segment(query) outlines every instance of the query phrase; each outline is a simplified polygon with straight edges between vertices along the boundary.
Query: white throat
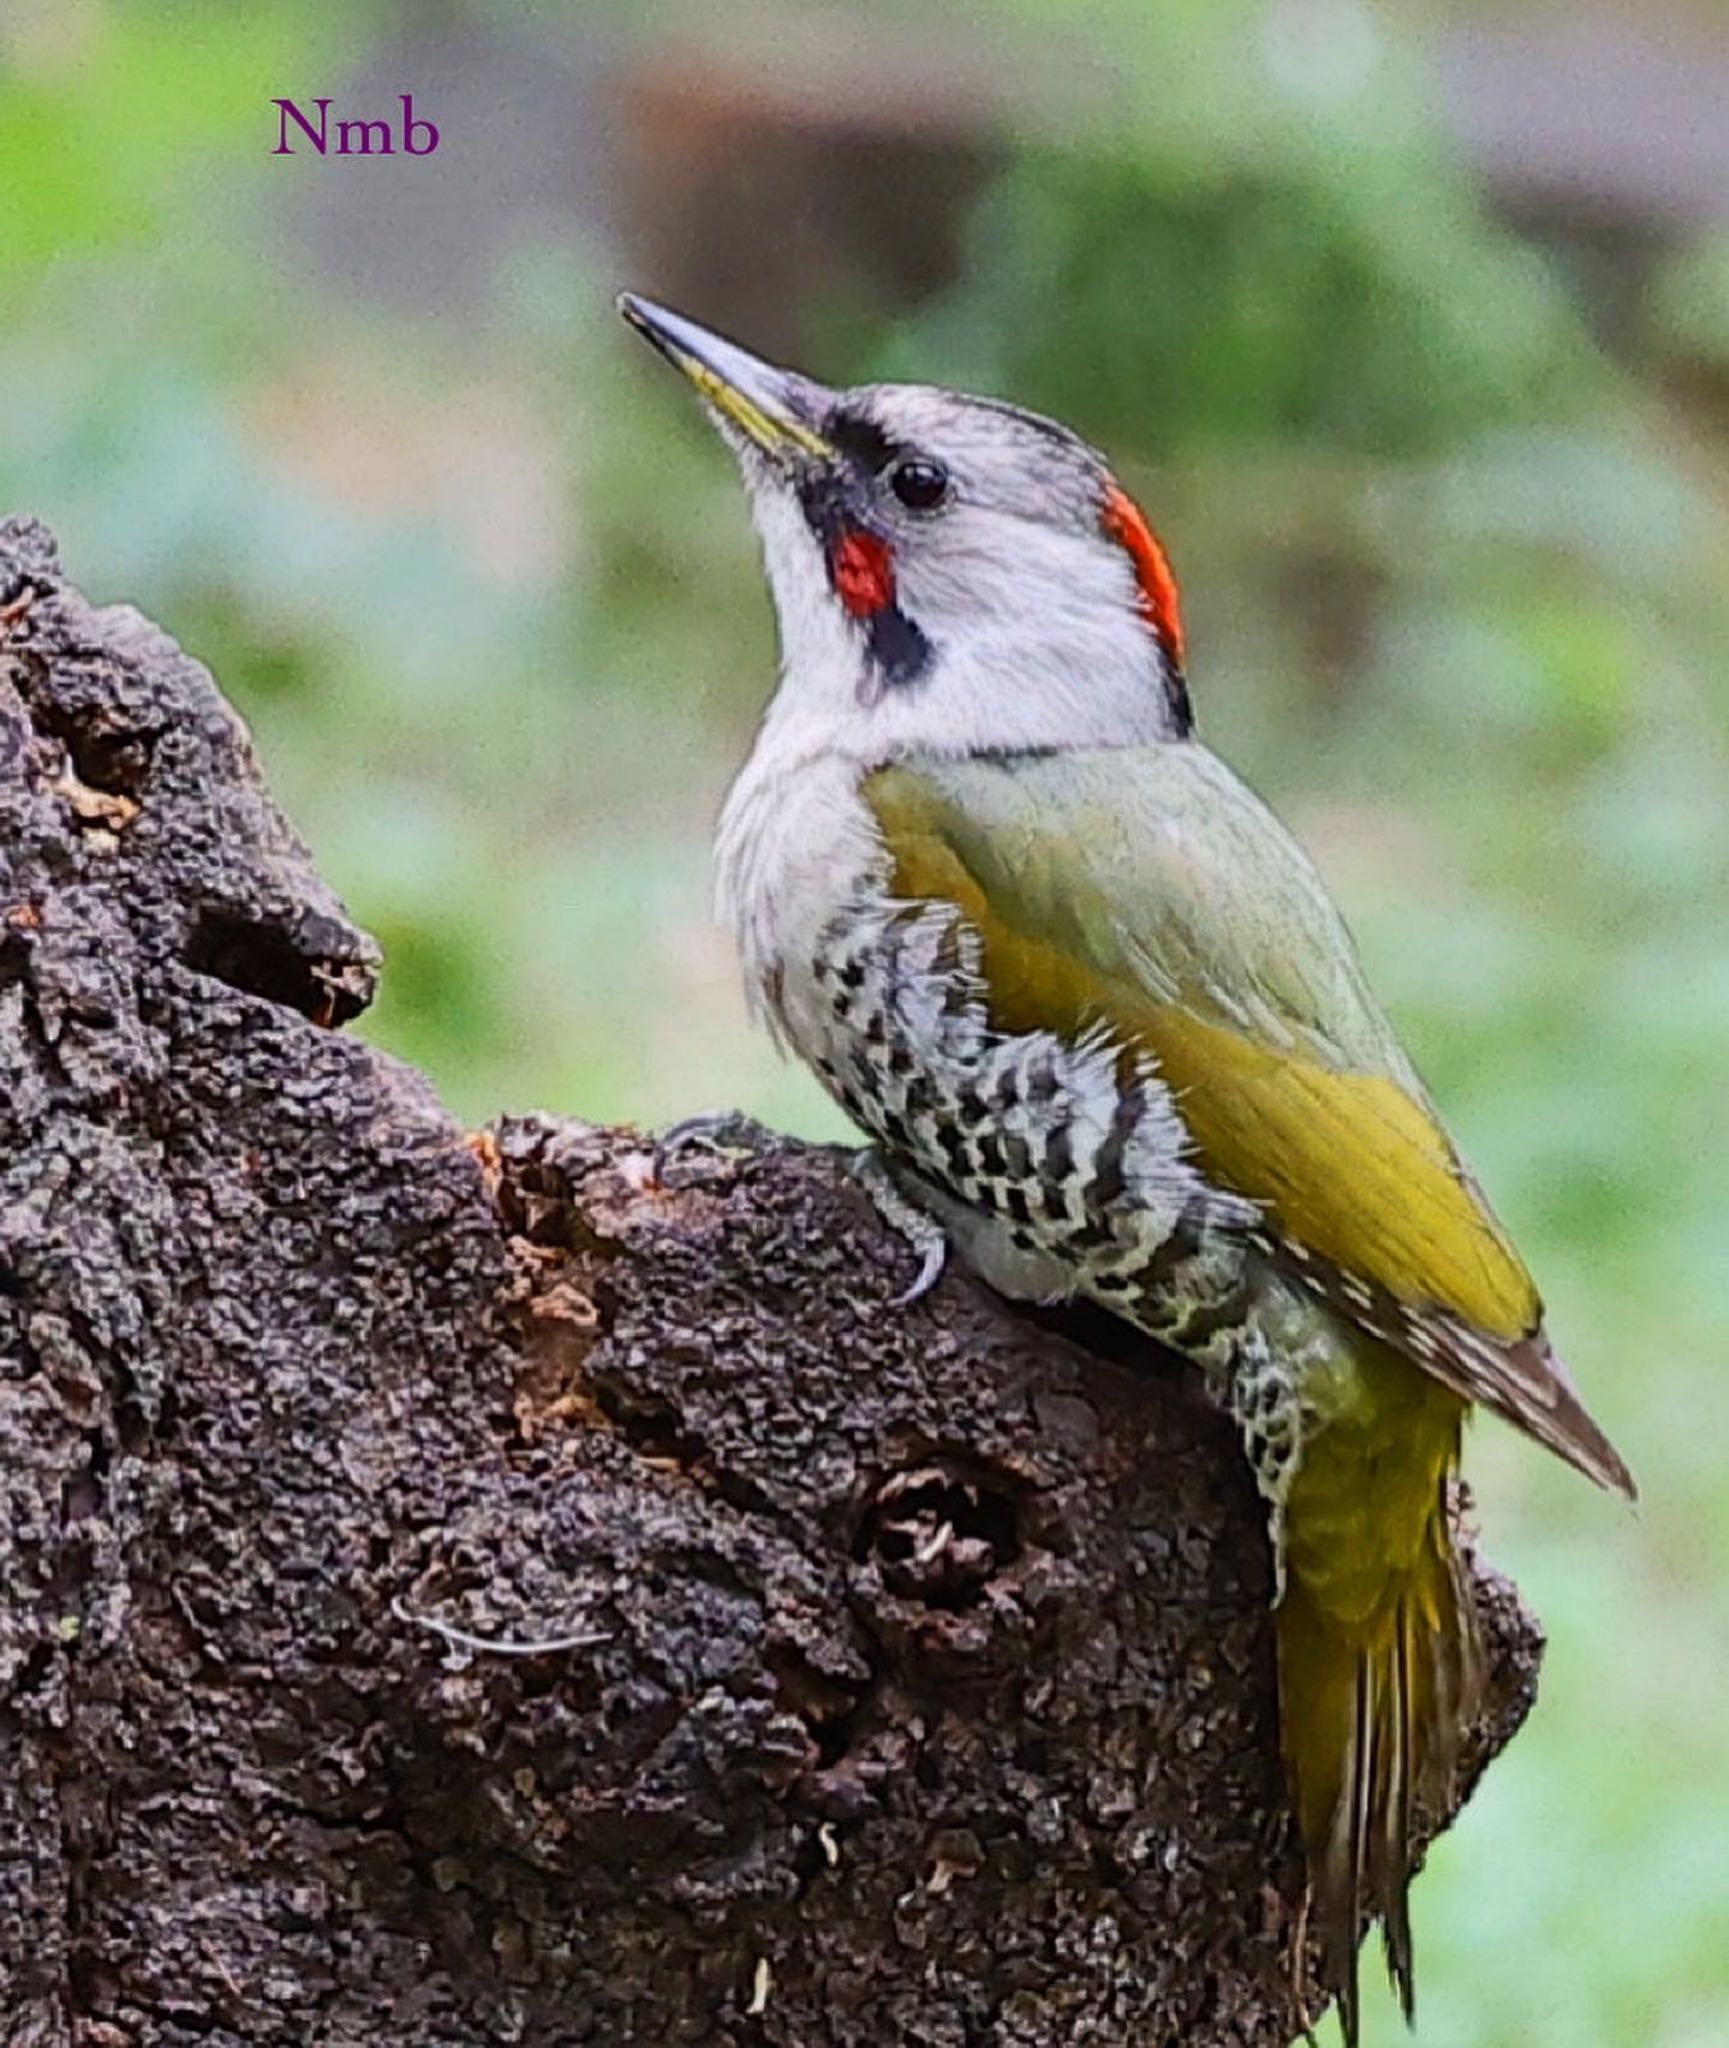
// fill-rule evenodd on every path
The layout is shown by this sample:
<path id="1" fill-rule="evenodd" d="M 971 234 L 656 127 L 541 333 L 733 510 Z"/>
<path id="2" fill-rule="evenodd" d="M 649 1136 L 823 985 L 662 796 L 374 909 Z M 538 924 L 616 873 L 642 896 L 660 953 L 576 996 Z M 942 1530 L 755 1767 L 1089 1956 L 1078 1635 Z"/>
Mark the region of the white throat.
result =
<path id="1" fill-rule="evenodd" d="M 830 590 L 823 556 L 797 502 L 768 484 L 752 493 L 781 633 L 781 676 L 750 755 L 728 794 L 716 838 L 719 911 L 735 931 L 751 999 L 772 1021 L 795 996 L 786 977 L 812 956 L 823 925 L 864 883 L 886 884 L 888 862 L 874 821 L 858 790 L 865 777 L 888 762 L 918 756 L 1145 745 L 1174 737 L 1157 644 L 1135 607 L 1132 577 L 1109 551 L 1055 532 L 1035 537 L 1045 556 L 1028 564 L 1024 526 L 989 555 L 923 564 L 901 573 L 898 598 L 931 642 L 929 666 L 910 683 L 872 690 L 866 636 Z M 1010 541 L 1024 548 L 1016 574 L 992 566 L 1013 558 Z"/>

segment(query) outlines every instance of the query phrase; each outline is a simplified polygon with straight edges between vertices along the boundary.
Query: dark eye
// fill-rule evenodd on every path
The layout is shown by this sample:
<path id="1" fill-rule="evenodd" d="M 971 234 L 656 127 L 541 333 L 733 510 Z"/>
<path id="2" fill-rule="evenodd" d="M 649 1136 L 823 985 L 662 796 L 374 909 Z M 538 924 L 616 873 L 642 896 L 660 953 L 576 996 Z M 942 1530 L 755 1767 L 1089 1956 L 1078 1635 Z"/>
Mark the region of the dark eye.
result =
<path id="1" fill-rule="evenodd" d="M 950 484 L 948 472 L 941 464 L 930 460 L 916 458 L 902 461 L 895 466 L 889 477 L 890 487 L 899 501 L 910 509 L 926 511 L 936 508 L 948 495 Z"/>

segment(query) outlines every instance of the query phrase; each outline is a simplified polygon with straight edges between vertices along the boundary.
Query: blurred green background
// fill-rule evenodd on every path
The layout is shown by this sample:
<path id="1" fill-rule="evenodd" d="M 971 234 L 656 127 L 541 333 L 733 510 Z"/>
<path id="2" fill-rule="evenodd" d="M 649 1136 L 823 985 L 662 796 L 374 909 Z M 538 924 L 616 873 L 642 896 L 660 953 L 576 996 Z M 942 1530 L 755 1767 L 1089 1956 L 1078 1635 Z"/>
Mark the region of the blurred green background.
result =
<path id="1" fill-rule="evenodd" d="M 1553 1635 L 1540 1709 L 1417 1887 L 1422 2048 L 1716 2048 L 1729 2041 L 1729 1283 L 1729 39 L 1718 7 L 1384 7 L 1365 0 L 1006 0 L 965 10 L 577 7 L 2 0 L 0 37 L 0 505 L 45 516 L 92 594 L 136 600 L 211 664 L 251 721 L 276 790 L 389 960 L 381 1001 L 360 1032 L 427 1067 L 467 1118 L 534 1106 L 648 1122 L 723 1103 L 823 1136 L 838 1119 L 746 1026 L 728 942 L 709 922 L 706 832 L 773 674 L 772 627 L 728 464 L 677 384 L 614 321 L 612 290 L 633 283 L 836 381 L 904 374 L 990 390 L 1064 415 L 1109 447 L 1171 546 L 1184 582 L 1202 726 L 1306 837 L 1355 923 L 1374 978 L 1546 1287 L 1556 1333 L 1646 1488 L 1635 1517 L 1487 1424 L 1470 1454 L 1484 1525 Z M 404 87 L 443 137 L 426 160 L 274 158 L 276 94 L 387 113 Z"/>

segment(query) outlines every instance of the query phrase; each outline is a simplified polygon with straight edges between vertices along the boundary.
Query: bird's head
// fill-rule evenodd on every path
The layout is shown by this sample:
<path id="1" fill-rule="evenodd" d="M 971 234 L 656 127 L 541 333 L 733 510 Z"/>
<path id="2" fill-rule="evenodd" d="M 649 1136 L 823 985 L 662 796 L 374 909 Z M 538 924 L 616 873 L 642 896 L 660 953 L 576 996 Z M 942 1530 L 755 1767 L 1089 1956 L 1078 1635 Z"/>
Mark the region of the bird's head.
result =
<path id="1" fill-rule="evenodd" d="M 960 753 L 1135 744 L 1186 736 L 1190 723 L 1177 588 L 1162 546 L 1099 454 L 1062 425 L 1011 406 L 921 385 L 876 385 L 838 391 L 766 362 L 685 318 L 626 294 L 623 316 L 694 384 L 741 462 L 780 624 L 783 675 L 771 717 L 803 751 L 837 751 L 874 763 L 912 752 Z"/>

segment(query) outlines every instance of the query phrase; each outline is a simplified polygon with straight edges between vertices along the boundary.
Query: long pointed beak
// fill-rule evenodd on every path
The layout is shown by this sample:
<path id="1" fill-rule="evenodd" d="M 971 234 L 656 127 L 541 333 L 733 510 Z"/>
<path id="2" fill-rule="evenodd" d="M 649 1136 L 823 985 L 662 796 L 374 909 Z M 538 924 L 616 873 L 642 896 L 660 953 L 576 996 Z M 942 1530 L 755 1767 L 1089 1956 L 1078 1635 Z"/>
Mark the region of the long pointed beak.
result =
<path id="1" fill-rule="evenodd" d="M 616 301 L 621 314 L 651 345 L 688 378 L 720 419 L 775 462 L 833 458 L 835 450 L 814 427 L 828 394 L 811 381 L 769 363 L 694 322 L 629 292 Z"/>

